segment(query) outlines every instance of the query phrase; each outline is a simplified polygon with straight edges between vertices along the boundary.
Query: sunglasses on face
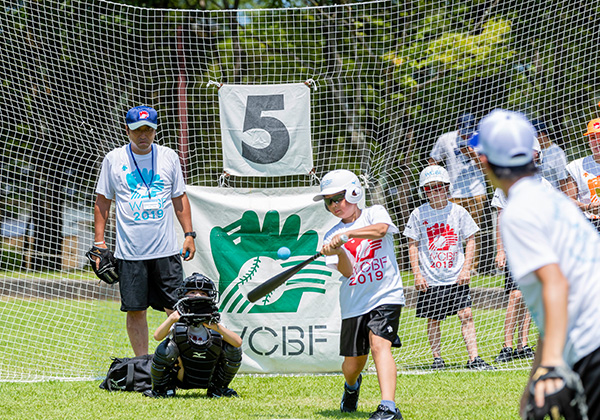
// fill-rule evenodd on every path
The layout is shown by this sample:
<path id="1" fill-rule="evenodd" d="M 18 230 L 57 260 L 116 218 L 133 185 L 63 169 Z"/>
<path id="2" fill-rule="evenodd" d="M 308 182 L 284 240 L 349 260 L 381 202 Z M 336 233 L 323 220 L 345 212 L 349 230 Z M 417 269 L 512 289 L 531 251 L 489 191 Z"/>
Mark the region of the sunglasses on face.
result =
<path id="1" fill-rule="evenodd" d="M 342 201 L 345 197 L 345 192 L 343 192 L 341 193 L 336 195 L 328 198 L 324 198 L 325 203 L 329 206 L 333 204 L 333 203 L 337 203 L 336 204 Z"/>
<path id="2" fill-rule="evenodd" d="M 441 190 L 446 188 L 446 185 L 444 184 L 438 184 L 436 185 L 428 186 L 424 186 L 423 189 L 426 192 Z"/>

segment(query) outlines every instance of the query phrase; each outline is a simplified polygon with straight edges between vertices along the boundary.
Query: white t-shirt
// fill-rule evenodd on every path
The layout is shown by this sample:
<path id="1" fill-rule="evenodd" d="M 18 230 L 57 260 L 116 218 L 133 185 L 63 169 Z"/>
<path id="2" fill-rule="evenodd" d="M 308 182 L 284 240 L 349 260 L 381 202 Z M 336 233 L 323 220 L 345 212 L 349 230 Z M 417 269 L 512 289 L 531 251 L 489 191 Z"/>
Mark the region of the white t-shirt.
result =
<path id="1" fill-rule="evenodd" d="M 542 336 L 544 335 L 544 311 L 542 297 L 542 287 L 533 271 L 550 264 L 556 263 L 569 282 L 567 338 L 563 354 L 566 363 L 571 367 L 583 357 L 600 347 L 600 329 L 597 324 L 600 319 L 600 236 L 591 223 L 582 215 L 580 210 L 564 195 L 554 190 L 548 190 L 532 178 L 527 176 L 514 184 L 509 191 L 507 205 L 501 216 L 501 232 L 511 271 L 519 287 Z"/>
<path id="2" fill-rule="evenodd" d="M 565 168 L 567 164 L 565 152 L 557 145 L 552 142 L 550 146 L 542 151 L 543 155 L 543 161 L 540 169 L 542 177 L 548 180 L 555 188 L 559 188 L 559 181 L 565 179 L 567 175 Z"/>
<path id="3" fill-rule="evenodd" d="M 185 185 L 178 156 L 172 149 L 154 144 L 152 153 L 141 155 L 132 154 L 129 144 L 109 152 L 104 158 L 96 190 L 97 193 L 115 201 L 117 237 L 115 255 L 118 259 L 131 260 L 145 260 L 165 257 L 178 254 L 179 249 L 174 228 L 174 214 L 172 198 L 181 196 L 185 191 Z"/>
<path id="4" fill-rule="evenodd" d="M 568 164 L 566 167 L 567 172 L 576 183 L 578 190 L 577 200 L 584 204 L 597 203 L 600 199 L 600 165 L 594 160 L 592 155 L 576 160 Z M 590 219 L 598 219 L 600 216 L 587 212 L 584 214 Z"/>
<path id="5" fill-rule="evenodd" d="M 329 243 L 332 237 L 343 232 L 368 226 L 379 223 L 386 223 L 389 227 L 387 233 L 383 238 L 377 240 L 359 239 L 352 239 L 343 245 L 353 266 L 353 275 L 349 278 L 341 277 L 342 283 L 340 287 L 339 297 L 342 319 L 350 318 L 365 314 L 379 306 L 387 304 L 405 305 L 402 281 L 394 252 L 393 234 L 399 232 L 385 208 L 379 204 L 362 210 L 361 214 L 357 220 L 352 223 L 347 224 L 340 222 L 326 233 L 324 239 L 324 244 Z M 328 266 L 337 269 L 338 257 L 334 255 L 325 257 L 325 261 Z"/>
<path id="6" fill-rule="evenodd" d="M 440 135 L 429 156 L 437 162 L 445 161 L 445 166 L 450 176 L 451 186 L 451 196 L 454 198 L 464 198 L 477 196 L 486 194 L 486 186 L 484 176 L 476 163 L 472 161 L 469 157 L 463 154 L 457 146 L 458 130 Z"/>
<path id="7" fill-rule="evenodd" d="M 417 208 L 411 213 L 403 234 L 408 237 L 418 242 L 419 267 L 429 286 L 447 285 L 456 283 L 465 260 L 463 242 L 477 232 L 479 228 L 470 215 L 462 206 L 449 202 L 447 206 L 439 210 L 434 209 L 427 203 Z"/>
<path id="8" fill-rule="evenodd" d="M 496 187 L 491 203 L 492 206 L 500 210 L 504 209 L 506 206 L 507 199 L 502 189 Z M 555 187 L 547 180 L 543 177 L 537 174 L 533 176 L 544 186 L 549 189 L 554 189 Z"/>

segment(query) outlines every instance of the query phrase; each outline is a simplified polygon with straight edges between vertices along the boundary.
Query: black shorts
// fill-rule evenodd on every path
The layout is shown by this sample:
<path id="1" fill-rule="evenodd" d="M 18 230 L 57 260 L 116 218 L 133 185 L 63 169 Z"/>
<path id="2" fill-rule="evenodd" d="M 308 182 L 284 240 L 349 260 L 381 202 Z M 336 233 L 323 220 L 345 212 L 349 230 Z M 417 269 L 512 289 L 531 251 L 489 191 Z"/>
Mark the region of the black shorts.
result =
<path id="1" fill-rule="evenodd" d="M 173 256 L 147 260 L 137 261 L 117 260 L 119 273 L 119 283 L 121 298 L 121 311 L 143 311 L 149 307 L 164 312 L 164 308 L 172 309 L 177 300 L 177 290 L 183 282 L 183 271 L 180 254 Z"/>
<path id="2" fill-rule="evenodd" d="M 402 305 L 382 305 L 365 314 L 355 317 L 342 320 L 340 342 L 340 356 L 353 357 L 368 355 L 370 350 L 369 335 L 370 330 L 376 335 L 391 341 L 393 347 L 400 347 L 400 341 L 397 335 Z"/>
<path id="3" fill-rule="evenodd" d="M 516 283 L 513 278 L 511 273 L 509 269 L 505 269 L 505 292 L 506 294 L 510 294 L 510 292 L 514 290 L 518 290 L 517 284 Z"/>
<path id="4" fill-rule="evenodd" d="M 471 306 L 471 302 L 470 289 L 468 285 L 459 285 L 456 283 L 451 285 L 431 286 L 424 292 L 419 292 L 418 296 L 416 312 L 416 317 L 438 320 L 444 320 L 447 316 L 451 316 L 457 314 L 461 310 Z"/>
<path id="5" fill-rule="evenodd" d="M 588 412 L 589 420 L 600 420 L 600 347 L 575 364 L 573 370 L 579 374 L 583 385 L 586 396 L 586 401 L 588 405 Z"/>

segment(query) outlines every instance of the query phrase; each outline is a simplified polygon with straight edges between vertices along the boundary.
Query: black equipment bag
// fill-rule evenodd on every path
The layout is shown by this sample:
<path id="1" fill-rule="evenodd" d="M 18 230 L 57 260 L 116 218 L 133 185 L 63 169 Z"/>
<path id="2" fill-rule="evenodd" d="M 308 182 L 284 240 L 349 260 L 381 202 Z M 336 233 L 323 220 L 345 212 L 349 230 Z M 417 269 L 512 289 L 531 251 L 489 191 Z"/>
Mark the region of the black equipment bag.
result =
<path id="1" fill-rule="evenodd" d="M 128 391 L 143 392 L 152 388 L 151 377 L 151 369 L 153 354 L 149 354 L 130 358 L 112 358 L 112 362 L 108 371 L 106 377 L 99 387 L 109 391 Z"/>

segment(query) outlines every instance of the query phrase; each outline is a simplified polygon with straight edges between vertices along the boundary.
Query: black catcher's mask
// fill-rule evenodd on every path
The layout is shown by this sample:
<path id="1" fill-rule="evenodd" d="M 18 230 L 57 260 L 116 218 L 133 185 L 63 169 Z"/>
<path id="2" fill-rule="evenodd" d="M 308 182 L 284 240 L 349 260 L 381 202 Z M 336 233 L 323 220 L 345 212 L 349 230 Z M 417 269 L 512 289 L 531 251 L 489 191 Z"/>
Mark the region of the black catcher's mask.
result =
<path id="1" fill-rule="evenodd" d="M 181 315 L 180 320 L 188 325 L 197 326 L 206 323 L 217 323 L 221 320 L 217 304 L 219 296 L 215 286 L 214 282 L 202 274 L 195 273 L 183 280 L 183 285 L 179 288 L 178 293 L 180 300 L 176 303 L 175 308 Z M 205 292 L 208 296 L 186 296 L 187 293 L 196 290 Z"/>

